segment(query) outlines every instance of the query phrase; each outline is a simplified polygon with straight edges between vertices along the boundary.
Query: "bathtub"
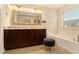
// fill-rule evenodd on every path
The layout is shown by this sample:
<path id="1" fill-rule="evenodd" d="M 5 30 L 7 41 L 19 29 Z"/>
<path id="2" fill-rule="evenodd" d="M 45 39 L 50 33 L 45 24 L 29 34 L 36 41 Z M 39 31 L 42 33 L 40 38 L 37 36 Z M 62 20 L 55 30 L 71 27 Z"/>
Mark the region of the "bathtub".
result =
<path id="1" fill-rule="evenodd" d="M 56 40 L 56 44 L 62 47 L 70 52 L 74 54 L 79 54 L 79 43 L 75 41 L 67 39 L 68 38 L 63 38 L 63 37 L 52 34 L 48 34 L 48 37 L 51 38 L 52 38 Z"/>

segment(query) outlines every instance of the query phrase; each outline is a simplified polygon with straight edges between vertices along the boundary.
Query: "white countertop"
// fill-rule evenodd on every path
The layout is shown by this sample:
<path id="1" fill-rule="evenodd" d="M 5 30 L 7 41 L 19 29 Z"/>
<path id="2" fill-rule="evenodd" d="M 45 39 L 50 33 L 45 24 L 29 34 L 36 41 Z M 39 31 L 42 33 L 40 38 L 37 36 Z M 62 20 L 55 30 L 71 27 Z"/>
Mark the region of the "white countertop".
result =
<path id="1" fill-rule="evenodd" d="M 32 26 L 34 27 L 2 27 L 5 29 L 47 29 L 45 28 L 40 26 L 40 27 L 35 26 L 37 27 Z"/>

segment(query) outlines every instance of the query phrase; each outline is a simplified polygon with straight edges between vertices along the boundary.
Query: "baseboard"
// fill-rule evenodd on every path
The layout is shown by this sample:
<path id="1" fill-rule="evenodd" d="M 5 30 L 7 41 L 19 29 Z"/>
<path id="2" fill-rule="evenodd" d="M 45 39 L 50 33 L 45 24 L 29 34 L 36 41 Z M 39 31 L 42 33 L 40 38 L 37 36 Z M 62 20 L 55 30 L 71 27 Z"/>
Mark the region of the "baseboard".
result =
<path id="1" fill-rule="evenodd" d="M 2 50 L 1 49 L 0 54 L 3 54 L 4 52 L 4 50 Z"/>

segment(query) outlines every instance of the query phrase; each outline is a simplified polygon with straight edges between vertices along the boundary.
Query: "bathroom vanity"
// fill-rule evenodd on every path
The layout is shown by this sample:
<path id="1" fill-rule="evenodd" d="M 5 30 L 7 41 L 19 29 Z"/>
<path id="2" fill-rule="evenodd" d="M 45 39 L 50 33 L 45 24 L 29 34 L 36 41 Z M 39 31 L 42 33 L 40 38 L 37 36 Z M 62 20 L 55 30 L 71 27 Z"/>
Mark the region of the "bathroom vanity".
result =
<path id="1" fill-rule="evenodd" d="M 46 29 L 5 29 L 4 32 L 4 46 L 5 50 L 8 50 L 18 48 L 30 46 L 38 45 L 43 43 L 43 40 L 46 36 Z"/>

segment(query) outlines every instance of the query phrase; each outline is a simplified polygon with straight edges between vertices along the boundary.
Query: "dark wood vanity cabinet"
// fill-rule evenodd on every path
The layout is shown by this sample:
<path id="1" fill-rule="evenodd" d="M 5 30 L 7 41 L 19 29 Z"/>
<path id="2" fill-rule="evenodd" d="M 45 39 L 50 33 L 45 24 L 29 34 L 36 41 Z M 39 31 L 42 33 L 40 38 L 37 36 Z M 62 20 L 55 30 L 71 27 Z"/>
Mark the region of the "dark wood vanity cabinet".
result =
<path id="1" fill-rule="evenodd" d="M 4 32 L 4 46 L 5 50 L 7 50 L 11 49 L 24 47 L 31 46 L 38 45 L 43 43 L 43 40 L 46 36 L 46 29 L 5 29 Z"/>

